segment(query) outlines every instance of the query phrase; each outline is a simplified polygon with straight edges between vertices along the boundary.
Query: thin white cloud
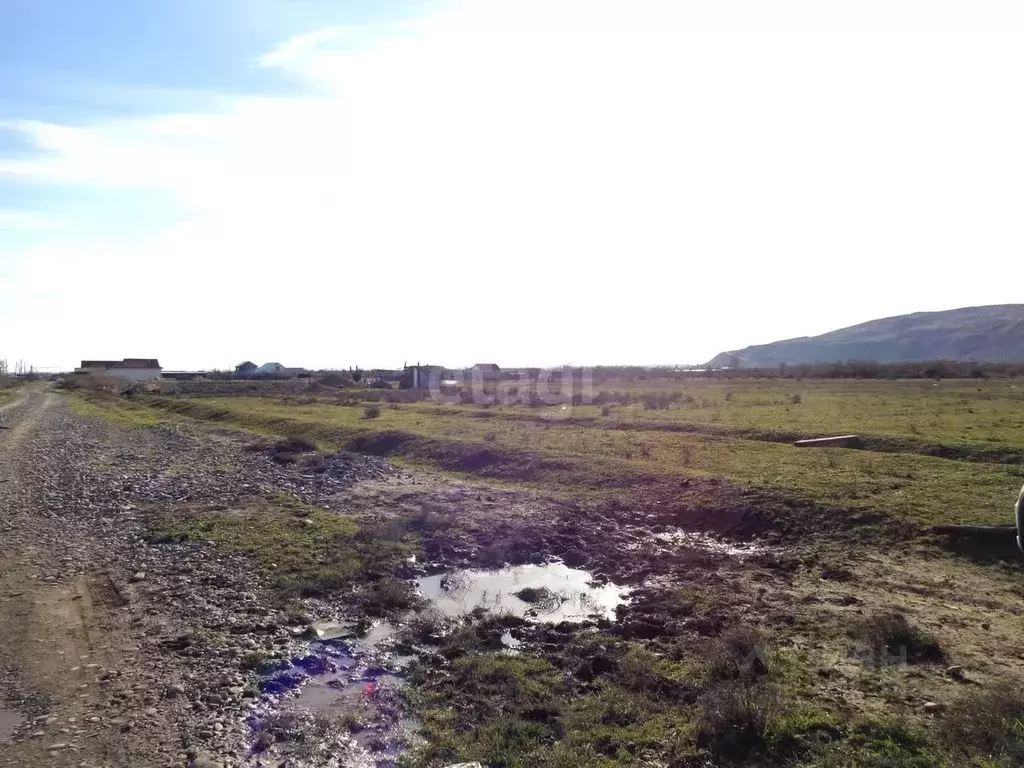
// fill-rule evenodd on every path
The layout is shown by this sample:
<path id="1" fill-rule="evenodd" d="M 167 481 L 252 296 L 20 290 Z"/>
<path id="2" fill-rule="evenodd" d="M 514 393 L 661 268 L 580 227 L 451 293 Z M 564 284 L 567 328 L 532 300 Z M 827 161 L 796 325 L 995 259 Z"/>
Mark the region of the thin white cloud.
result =
<path id="1" fill-rule="evenodd" d="M 102 280 L 81 272 L 82 284 L 112 291 L 154 268 L 162 277 L 151 291 L 171 303 L 180 296 L 279 295 L 312 307 L 318 325 L 329 327 L 338 312 L 376 318 L 377 339 L 351 341 L 344 352 L 273 329 L 238 331 L 287 346 L 302 363 L 395 363 L 407 355 L 460 363 L 499 357 L 498 362 L 700 361 L 727 347 L 813 332 L 900 311 L 1011 300 L 1009 284 L 963 266 L 964 259 L 983 258 L 996 270 L 1015 273 L 1024 239 L 1016 220 L 1024 200 L 1024 105 L 1010 97 L 1024 64 L 1019 17 L 988 18 L 970 13 L 998 7 L 952 1 L 939 4 L 834 4 L 844 15 L 822 13 L 822 4 L 791 3 L 767 12 L 760 3 L 453 3 L 405 23 L 324 29 L 284 41 L 257 63 L 299 75 L 317 89 L 302 96 L 223 98 L 216 109 L 76 126 L 29 122 L 13 124 L 43 152 L 33 159 L 0 160 L 0 173 L 88 187 L 161 190 L 189 209 L 195 219 L 129 243 L 63 244 L 31 257 L 41 262 L 110 264 Z M 181 344 L 181 366 L 222 355 L 220 337 Z M 198 334 L 211 317 L 230 324 L 231 314 L 217 309 L 183 324 Z M 437 313 L 433 323 L 406 323 L 424 303 Z M 191 268 L 205 277 L 198 286 L 182 277 Z M 159 343 L 178 349 L 170 333 Z"/>
<path id="2" fill-rule="evenodd" d="M 54 220 L 50 217 L 39 212 L 19 210 L 8 210 L 0 209 L 0 232 L 7 231 L 34 231 L 47 229 L 55 224 Z"/>
<path id="3" fill-rule="evenodd" d="M 256 65 L 265 68 L 279 68 L 289 70 L 301 75 L 307 74 L 306 65 L 325 49 L 351 49 L 355 47 L 371 45 L 380 40 L 382 34 L 393 35 L 411 27 L 407 23 L 392 22 L 387 24 L 347 25 L 336 26 L 296 35 L 284 41 L 272 50 L 257 58 Z"/>

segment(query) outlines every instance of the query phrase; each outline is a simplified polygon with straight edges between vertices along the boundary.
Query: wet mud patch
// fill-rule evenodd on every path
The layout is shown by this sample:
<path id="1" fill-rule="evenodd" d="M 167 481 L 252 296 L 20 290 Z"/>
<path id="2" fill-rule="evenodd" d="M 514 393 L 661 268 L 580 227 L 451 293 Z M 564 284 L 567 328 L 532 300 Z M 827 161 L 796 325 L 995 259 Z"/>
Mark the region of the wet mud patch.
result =
<path id="1" fill-rule="evenodd" d="M 392 635 L 391 627 L 383 628 L 362 641 L 337 638 L 311 641 L 303 651 L 270 667 L 259 684 L 260 694 L 248 719 L 250 734 L 249 765 L 267 759 L 282 761 L 295 768 L 391 768 L 414 740 L 414 727 L 407 715 L 403 697 L 401 674 L 408 659 L 397 658 L 385 648 Z M 340 634 L 339 624 L 321 630 L 324 636 Z"/>
<path id="2" fill-rule="evenodd" d="M 682 548 L 734 557 L 743 558 L 764 553 L 769 551 L 769 545 L 756 540 L 742 541 L 733 541 L 713 536 L 705 533 L 676 528 L 652 534 L 655 546 L 662 546 L 668 551 L 677 551 Z"/>
<path id="3" fill-rule="evenodd" d="M 25 719 L 19 713 L 0 702 L 0 744 L 12 738 L 20 727 L 25 723 Z"/>
<path id="4" fill-rule="evenodd" d="M 392 766 L 417 743 L 417 722 L 406 710 L 408 669 L 420 667 L 445 668 L 444 656 L 465 641 L 509 655 L 527 654 L 540 642 L 550 645 L 555 633 L 562 632 L 566 641 L 581 627 L 609 626 L 627 600 L 627 589 L 559 561 L 486 570 L 467 569 L 422 576 L 413 581 L 422 596 L 421 609 L 367 627 L 366 622 L 324 622 L 309 626 L 313 638 L 292 655 L 264 669 L 248 724 L 250 732 L 248 765 L 263 759 L 285 761 L 296 768 L 318 766 L 363 766 L 381 768 Z"/>

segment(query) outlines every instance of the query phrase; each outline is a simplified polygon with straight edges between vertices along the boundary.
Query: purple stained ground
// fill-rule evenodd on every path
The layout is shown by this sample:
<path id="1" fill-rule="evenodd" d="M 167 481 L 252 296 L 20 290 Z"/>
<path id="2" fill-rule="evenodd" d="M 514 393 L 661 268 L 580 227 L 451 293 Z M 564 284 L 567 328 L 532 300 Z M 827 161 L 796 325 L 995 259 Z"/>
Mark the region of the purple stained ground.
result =
<path id="1" fill-rule="evenodd" d="M 295 656 L 276 665 L 259 684 L 261 694 L 248 721 L 254 735 L 260 731 L 267 718 L 281 711 L 300 709 L 312 712 L 350 711 L 357 708 L 373 721 L 364 738 L 356 736 L 356 740 L 374 754 L 373 761 L 378 768 L 393 766 L 405 743 L 401 732 L 405 711 L 398 689 L 402 682 L 395 671 L 379 664 L 378 660 L 368 663 L 370 654 L 343 640 L 327 640 L 310 642 L 307 654 Z M 377 682 L 387 682 L 386 686 L 380 687 Z M 257 741 L 253 751 L 259 749 Z"/>

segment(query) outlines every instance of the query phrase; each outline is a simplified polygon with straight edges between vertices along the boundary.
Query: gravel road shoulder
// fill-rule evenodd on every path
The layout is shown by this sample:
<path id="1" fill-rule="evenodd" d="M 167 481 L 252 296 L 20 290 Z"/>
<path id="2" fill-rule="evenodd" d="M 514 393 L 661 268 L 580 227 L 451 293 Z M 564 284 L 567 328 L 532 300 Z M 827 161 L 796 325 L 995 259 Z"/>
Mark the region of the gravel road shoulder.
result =
<path id="1" fill-rule="evenodd" d="M 245 713 L 256 688 L 245 658 L 254 651 L 285 656 L 297 641 L 296 617 L 283 614 L 245 558 L 224 554 L 207 542 L 152 542 L 143 515 L 153 503 L 234 504 L 260 494 L 285 492 L 309 501 L 326 500 L 360 480 L 400 476 L 386 462 L 368 457 L 345 457 L 323 473 L 311 475 L 273 464 L 265 455 L 247 452 L 239 439 L 172 428 L 128 429 L 71 414 L 64 397 L 36 386 L 4 409 L 0 437 L 0 631 L 0 766 L 236 766 L 247 760 Z"/>

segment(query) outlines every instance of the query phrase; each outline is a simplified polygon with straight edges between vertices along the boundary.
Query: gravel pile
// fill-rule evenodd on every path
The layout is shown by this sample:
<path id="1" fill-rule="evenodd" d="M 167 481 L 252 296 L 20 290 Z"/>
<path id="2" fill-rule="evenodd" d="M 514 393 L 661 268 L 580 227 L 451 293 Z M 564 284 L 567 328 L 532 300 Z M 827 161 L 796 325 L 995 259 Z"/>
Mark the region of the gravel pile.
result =
<path id="1" fill-rule="evenodd" d="M 280 465 L 271 460 L 271 448 L 258 451 L 244 450 L 235 440 L 221 439 L 214 441 L 175 428 L 163 427 L 146 430 L 144 443 L 136 445 L 134 454 L 130 449 L 120 450 L 115 457 L 115 470 L 121 470 L 129 476 L 120 479 L 122 490 L 140 501 L 236 501 L 271 489 L 291 494 L 304 501 L 329 508 L 333 496 L 359 482 L 399 476 L 403 474 L 384 458 L 346 452 L 325 456 L 308 454 L 294 464 Z M 94 425 L 93 429 L 103 429 L 105 425 Z"/>

